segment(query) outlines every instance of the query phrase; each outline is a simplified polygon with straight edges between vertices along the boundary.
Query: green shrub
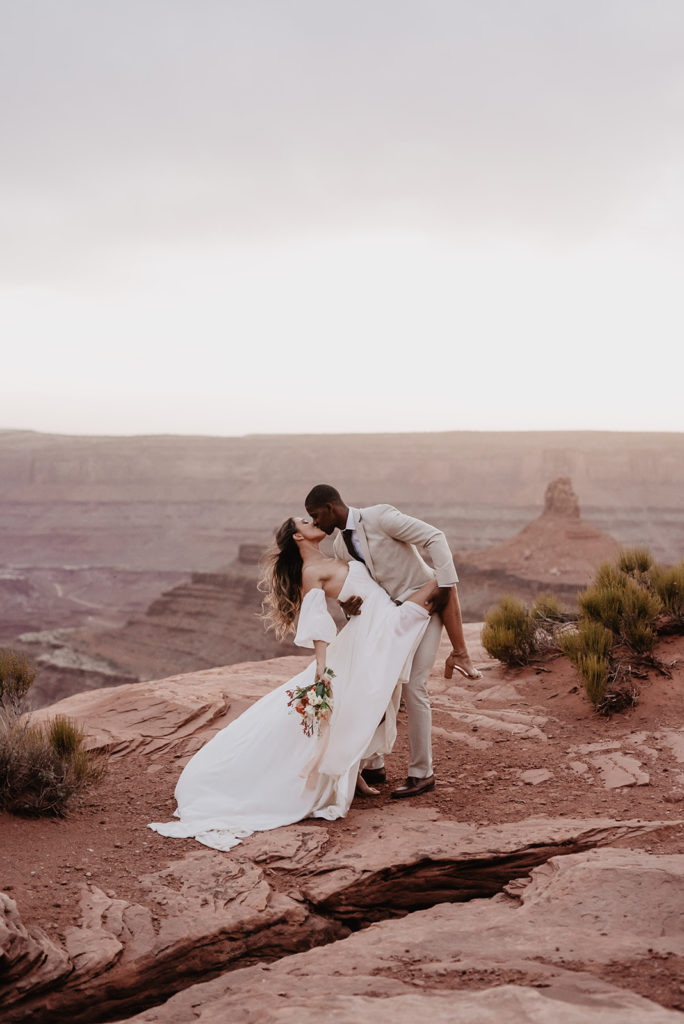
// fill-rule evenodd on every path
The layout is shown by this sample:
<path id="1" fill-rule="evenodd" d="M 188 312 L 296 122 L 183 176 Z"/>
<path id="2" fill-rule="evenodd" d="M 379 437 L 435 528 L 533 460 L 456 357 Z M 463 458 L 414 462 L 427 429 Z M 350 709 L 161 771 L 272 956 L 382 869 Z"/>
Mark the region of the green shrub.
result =
<path id="1" fill-rule="evenodd" d="M 539 620 L 549 620 L 555 622 L 561 622 L 565 618 L 564 613 L 556 596 L 552 594 L 540 594 L 535 601 L 530 612 L 532 619 Z"/>
<path id="2" fill-rule="evenodd" d="M 589 620 L 581 620 L 576 630 L 563 632 L 558 637 L 558 644 L 562 652 L 579 668 L 581 658 L 592 655 L 607 661 L 610 656 L 613 645 L 613 633 L 600 623 Z"/>
<path id="3" fill-rule="evenodd" d="M 580 622 L 576 630 L 564 632 L 558 636 L 558 643 L 561 650 L 576 666 L 587 694 L 594 705 L 598 706 L 605 696 L 610 666 L 610 657 L 614 641 L 612 632 L 598 622 L 587 619 Z"/>
<path id="4" fill-rule="evenodd" d="M 640 547 L 636 547 L 631 549 L 624 549 L 620 552 L 617 563 L 617 566 L 620 571 L 628 575 L 637 576 L 643 575 L 649 572 L 653 565 L 653 559 L 650 552 L 647 548 Z"/>
<path id="5" fill-rule="evenodd" d="M 35 679 L 36 669 L 30 665 L 26 658 L 12 650 L 6 649 L 0 649 L 0 705 L 4 710 L 18 709 Z"/>
<path id="6" fill-rule="evenodd" d="M 104 759 L 82 748 L 83 734 L 76 728 L 69 736 L 76 744 L 61 752 L 57 747 L 69 733 L 64 727 L 64 720 L 55 727 L 55 720 L 44 725 L 34 724 L 24 718 L 5 723 L 5 728 L 0 730 L 0 808 L 16 814 L 31 816 L 49 815 L 64 816 L 71 800 L 84 789 L 100 781 L 104 773 Z M 60 737 L 55 744 L 54 736 Z"/>
<path id="7" fill-rule="evenodd" d="M 607 686 L 609 665 L 608 660 L 594 653 L 580 654 L 578 661 L 578 669 L 588 696 L 592 703 L 596 707 L 601 704 L 605 696 Z"/>
<path id="8" fill-rule="evenodd" d="M 661 599 L 650 587 L 650 581 L 638 580 L 624 573 L 617 573 L 612 567 L 604 565 L 599 571 L 593 585 L 578 596 L 578 604 L 583 617 L 601 624 L 638 653 L 651 653 L 656 639 L 654 624 L 663 607 Z"/>
<path id="9" fill-rule="evenodd" d="M 650 574 L 654 590 L 662 602 L 664 610 L 671 615 L 677 617 L 684 617 L 684 560 L 677 565 L 670 567 L 654 567 Z"/>
<path id="10" fill-rule="evenodd" d="M 603 585 L 595 585 L 578 595 L 578 604 L 581 615 L 590 620 L 600 623 L 614 634 L 619 634 L 623 601 L 622 587 L 610 583 Z"/>
<path id="11" fill-rule="evenodd" d="M 663 605 L 659 597 L 644 587 L 639 585 L 630 579 L 624 593 L 621 613 L 620 636 L 635 652 L 644 654 L 652 652 L 656 641 L 656 634 L 654 628 L 654 624 L 657 617 L 662 611 Z"/>
<path id="12" fill-rule="evenodd" d="M 608 714 L 635 703 L 639 694 L 630 679 L 632 672 L 614 661 L 613 650 L 615 644 L 625 644 L 636 655 L 652 659 L 658 630 L 664 628 L 662 616 L 665 611 L 676 620 L 684 615 L 684 562 L 670 568 L 656 566 L 648 549 L 638 547 L 621 551 L 615 564 L 603 563 L 597 571 L 591 586 L 577 597 L 581 620 L 576 632 L 567 632 L 558 636 L 559 647 L 576 665 L 588 694 L 597 709 Z"/>
<path id="13" fill-rule="evenodd" d="M 73 757 L 82 747 L 85 737 L 85 733 L 76 723 L 62 715 L 58 715 L 50 721 L 47 732 L 50 744 L 58 756 L 62 758 Z"/>
<path id="14" fill-rule="evenodd" d="M 593 585 L 601 589 L 615 589 L 619 591 L 623 586 L 625 579 L 625 574 L 619 571 L 616 565 L 608 562 L 604 562 L 598 568 L 594 578 Z"/>
<path id="15" fill-rule="evenodd" d="M 12 651 L 0 650 L 0 809 L 23 815 L 64 815 L 71 800 L 82 791 L 100 780 L 104 774 L 105 763 L 103 758 L 84 749 L 85 733 L 76 723 L 63 716 L 57 716 L 43 724 L 34 724 L 28 715 L 22 714 L 22 703 L 37 673 L 24 658 Z"/>
<path id="16" fill-rule="evenodd" d="M 563 624 L 566 617 L 554 595 L 540 595 L 528 613 L 522 603 L 508 596 L 488 612 L 482 634 L 482 644 L 492 656 L 509 665 L 527 664 L 533 656 L 555 655 L 559 649 L 577 668 L 588 696 L 598 711 L 607 715 L 637 702 L 638 691 L 632 679 L 634 664 L 639 664 L 639 658 L 658 664 L 653 652 L 659 631 L 681 632 L 684 625 L 684 561 L 673 567 L 656 566 L 647 548 L 623 549 L 614 563 L 606 562 L 599 566 L 591 585 L 578 596 L 579 620 L 575 628 Z M 621 662 L 614 654 L 616 646 L 627 646 L 633 654 Z"/>
<path id="17" fill-rule="evenodd" d="M 482 633 L 482 644 L 491 655 L 509 666 L 528 664 L 534 649 L 533 639 L 535 626 L 524 605 L 513 597 L 504 597 L 498 605 L 488 611 Z"/>

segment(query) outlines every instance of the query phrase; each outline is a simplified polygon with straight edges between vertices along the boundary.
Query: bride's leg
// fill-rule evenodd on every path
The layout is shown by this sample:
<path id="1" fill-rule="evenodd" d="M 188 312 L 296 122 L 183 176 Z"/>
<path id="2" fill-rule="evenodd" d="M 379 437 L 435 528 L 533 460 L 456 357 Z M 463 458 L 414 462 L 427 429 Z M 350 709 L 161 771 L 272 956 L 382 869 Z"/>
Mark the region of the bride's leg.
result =
<path id="1" fill-rule="evenodd" d="M 380 790 L 376 790 L 375 786 L 369 784 L 359 771 L 356 777 L 356 796 L 361 797 L 380 797 Z"/>
<path id="2" fill-rule="evenodd" d="M 474 679 L 481 678 L 482 674 L 475 668 L 470 657 L 464 635 L 461 611 L 458 596 L 457 589 L 454 585 L 450 590 L 448 601 L 445 608 L 439 613 L 452 645 L 452 651 L 447 659 L 445 667 L 445 678 L 451 678 L 455 669 L 468 678 Z M 416 592 L 407 600 L 429 607 L 431 598 L 440 590 L 435 583 L 427 583 Z"/>
<path id="3" fill-rule="evenodd" d="M 451 678 L 454 668 L 468 678 L 475 679 L 482 678 L 482 673 L 475 668 L 470 657 L 464 635 L 461 611 L 456 586 L 451 588 L 448 602 L 442 614 L 442 619 L 452 645 L 452 653 L 448 656 L 445 666 L 445 678 Z"/>

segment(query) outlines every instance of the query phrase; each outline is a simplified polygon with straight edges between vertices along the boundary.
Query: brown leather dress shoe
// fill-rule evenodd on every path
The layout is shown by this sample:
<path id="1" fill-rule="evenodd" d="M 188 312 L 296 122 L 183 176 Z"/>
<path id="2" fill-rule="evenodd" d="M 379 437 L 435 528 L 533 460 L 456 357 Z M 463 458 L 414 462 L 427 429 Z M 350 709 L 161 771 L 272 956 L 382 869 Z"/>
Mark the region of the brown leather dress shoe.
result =
<path id="1" fill-rule="evenodd" d="M 405 784 L 401 785 L 391 793 L 391 798 L 398 799 L 419 795 L 435 788 L 435 776 L 433 774 L 425 778 L 408 777 Z"/>
<path id="2" fill-rule="evenodd" d="M 369 768 L 363 769 L 360 773 L 365 782 L 372 786 L 386 783 L 386 772 L 384 767 L 375 769 Z"/>

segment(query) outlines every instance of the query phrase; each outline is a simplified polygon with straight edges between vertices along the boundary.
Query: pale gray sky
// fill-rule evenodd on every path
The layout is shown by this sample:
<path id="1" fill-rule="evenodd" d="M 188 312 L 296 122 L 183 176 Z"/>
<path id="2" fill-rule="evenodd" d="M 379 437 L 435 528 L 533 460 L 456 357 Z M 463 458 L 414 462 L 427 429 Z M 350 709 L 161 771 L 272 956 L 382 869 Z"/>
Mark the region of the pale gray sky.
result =
<path id="1" fill-rule="evenodd" d="M 684 5 L 678 0 L 346 0 L 1 0 L 0 65 L 2 156 L 0 163 L 0 309 L 4 354 L 0 426 L 80 433 L 216 433 L 447 429 L 549 429 L 684 430 L 682 273 L 684 205 Z"/>

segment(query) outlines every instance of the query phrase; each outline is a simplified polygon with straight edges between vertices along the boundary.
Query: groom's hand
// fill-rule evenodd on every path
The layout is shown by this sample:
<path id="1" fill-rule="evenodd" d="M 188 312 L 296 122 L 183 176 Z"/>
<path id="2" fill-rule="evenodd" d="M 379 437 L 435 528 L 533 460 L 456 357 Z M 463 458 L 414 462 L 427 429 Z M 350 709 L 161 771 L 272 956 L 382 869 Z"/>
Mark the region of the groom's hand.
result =
<path id="1" fill-rule="evenodd" d="M 439 587 L 426 603 L 431 614 L 440 614 L 445 608 L 449 599 L 451 587 Z"/>
<path id="2" fill-rule="evenodd" d="M 359 614 L 363 600 L 361 597 L 353 596 L 343 602 L 339 603 L 347 619 Z"/>

